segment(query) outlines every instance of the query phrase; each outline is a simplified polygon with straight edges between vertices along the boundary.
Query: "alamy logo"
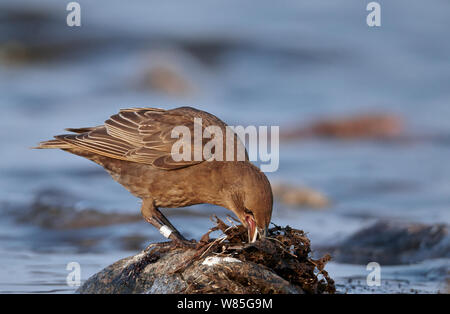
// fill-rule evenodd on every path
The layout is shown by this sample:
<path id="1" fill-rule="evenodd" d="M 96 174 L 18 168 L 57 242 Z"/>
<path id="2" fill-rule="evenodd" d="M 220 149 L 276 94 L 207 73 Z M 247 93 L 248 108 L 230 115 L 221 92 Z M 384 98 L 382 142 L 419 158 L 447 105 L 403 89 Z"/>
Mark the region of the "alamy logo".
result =
<path id="1" fill-rule="evenodd" d="M 77 287 L 81 285 L 81 267 L 79 263 L 75 262 L 71 262 L 67 264 L 66 269 L 66 270 L 71 272 L 66 276 L 66 282 L 68 286 L 73 287 Z"/>
<path id="2" fill-rule="evenodd" d="M 380 27 L 381 25 L 381 7 L 379 3 L 377 2 L 370 2 L 369 4 L 368 2 L 366 9 L 367 11 L 371 11 L 367 16 L 366 21 L 368 26 L 371 27 L 375 27 L 373 26 Z"/>
<path id="3" fill-rule="evenodd" d="M 267 126 L 248 126 L 244 128 L 243 126 L 226 126 L 224 135 L 223 127 L 217 126 L 208 126 L 203 129 L 202 118 L 194 118 L 193 137 L 189 127 L 183 125 L 173 128 L 170 137 L 179 139 L 172 146 L 171 153 L 172 159 L 177 162 L 182 161 L 242 161 L 246 160 L 245 147 L 246 138 L 248 138 L 248 157 L 250 161 L 260 162 L 261 171 L 266 172 L 273 172 L 277 170 L 279 165 L 279 126 L 270 126 L 270 140 Z M 270 144 L 270 152 L 268 149 Z"/>
<path id="4" fill-rule="evenodd" d="M 66 9 L 66 10 L 71 12 L 67 15 L 66 21 L 68 26 L 72 27 L 75 26 L 81 26 L 81 8 L 79 3 L 77 2 L 71 2 L 67 4 Z"/>
<path id="5" fill-rule="evenodd" d="M 380 286 L 381 284 L 381 267 L 379 263 L 375 262 L 371 262 L 367 264 L 366 269 L 366 270 L 371 272 L 367 275 L 366 282 L 369 287 L 376 286 Z"/>

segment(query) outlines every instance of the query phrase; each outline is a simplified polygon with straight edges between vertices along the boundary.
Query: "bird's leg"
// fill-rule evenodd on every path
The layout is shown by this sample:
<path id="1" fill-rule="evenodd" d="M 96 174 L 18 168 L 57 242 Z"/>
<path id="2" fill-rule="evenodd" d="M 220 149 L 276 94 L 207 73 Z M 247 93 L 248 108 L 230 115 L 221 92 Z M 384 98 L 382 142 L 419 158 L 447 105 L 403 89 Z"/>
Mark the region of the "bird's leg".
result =
<path id="1" fill-rule="evenodd" d="M 157 228 L 163 236 L 172 240 L 178 241 L 183 243 L 188 242 L 180 233 L 168 220 L 158 209 L 154 204 L 153 200 L 149 199 L 143 199 L 141 210 L 141 212 L 145 220 Z"/>

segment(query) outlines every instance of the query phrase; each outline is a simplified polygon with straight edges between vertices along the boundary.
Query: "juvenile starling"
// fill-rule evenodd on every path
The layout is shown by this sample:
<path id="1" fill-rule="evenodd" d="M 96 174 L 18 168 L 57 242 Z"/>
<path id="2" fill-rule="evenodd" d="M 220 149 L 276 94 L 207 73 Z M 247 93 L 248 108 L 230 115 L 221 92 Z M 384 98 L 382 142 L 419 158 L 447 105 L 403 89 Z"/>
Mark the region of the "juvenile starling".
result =
<path id="1" fill-rule="evenodd" d="M 223 160 L 201 153 L 201 158 L 179 159 L 173 157 L 172 147 L 180 139 L 172 136 L 172 130 L 178 126 L 186 127 L 192 135 L 191 155 L 193 156 L 205 147 L 208 139 L 202 139 L 199 145 L 195 146 L 194 129 L 200 127 L 203 133 L 208 126 L 218 126 L 223 132 L 223 144 L 229 144 L 230 140 L 226 138 L 227 127 L 225 123 L 213 115 L 190 107 L 181 107 L 170 110 L 151 108 L 142 108 L 124 109 L 112 116 L 102 126 L 72 129 L 65 129 L 75 134 L 57 135 L 54 140 L 41 142 L 37 148 L 58 148 L 86 158 L 104 167 L 109 174 L 135 196 L 142 199 L 141 211 L 145 220 L 160 230 L 165 237 L 186 243 L 185 239 L 160 211 L 158 207 L 175 208 L 205 203 L 221 206 L 231 210 L 248 230 L 249 242 L 255 242 L 258 236 L 264 237 L 271 219 L 273 200 L 271 186 L 266 176 L 249 161 L 244 147 L 245 157 L 237 161 L 237 145 L 242 143 L 233 131 L 233 160 L 227 160 L 223 148 Z"/>

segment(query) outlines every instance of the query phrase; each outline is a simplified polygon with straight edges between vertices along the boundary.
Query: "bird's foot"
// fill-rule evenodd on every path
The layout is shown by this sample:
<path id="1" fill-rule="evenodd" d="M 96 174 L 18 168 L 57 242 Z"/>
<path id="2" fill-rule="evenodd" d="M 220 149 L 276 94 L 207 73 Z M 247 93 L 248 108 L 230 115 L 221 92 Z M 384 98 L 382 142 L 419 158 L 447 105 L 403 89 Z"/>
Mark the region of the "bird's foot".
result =
<path id="1" fill-rule="evenodd" d="M 173 239 L 172 237 L 172 242 L 177 246 L 185 248 L 195 248 L 197 244 L 195 241 L 196 240 L 188 240 L 183 237 L 182 238 L 174 237 Z"/>

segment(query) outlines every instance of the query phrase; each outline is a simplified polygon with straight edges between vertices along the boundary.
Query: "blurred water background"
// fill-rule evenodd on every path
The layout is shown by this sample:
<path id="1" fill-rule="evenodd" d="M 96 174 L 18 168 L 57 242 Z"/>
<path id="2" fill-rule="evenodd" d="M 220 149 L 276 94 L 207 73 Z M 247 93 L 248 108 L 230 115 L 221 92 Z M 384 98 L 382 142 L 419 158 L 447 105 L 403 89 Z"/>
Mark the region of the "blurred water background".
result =
<path id="1" fill-rule="evenodd" d="M 289 1 L 275 4 L 271 1 L 159 1 L 137 0 L 130 2 L 104 0 L 80 1 L 82 27 L 67 27 L 67 1 L 49 0 L 35 1 L 3 0 L 0 5 L 0 139 L 1 143 L 0 186 L 0 292 L 72 292 L 77 288 L 66 286 L 67 262 L 80 262 L 83 280 L 118 259 L 135 253 L 151 242 L 164 240 L 158 231 L 139 218 L 139 201 L 110 178 L 100 167 L 84 159 L 55 150 L 35 151 L 28 148 L 61 132 L 66 128 L 98 125 L 121 108 L 150 107 L 171 108 L 188 105 L 213 113 L 231 125 L 279 125 L 281 133 L 304 126 L 323 118 L 339 118 L 364 113 L 382 113 L 401 118 L 403 124 L 402 135 L 394 140 L 372 139 L 301 138 L 281 141 L 279 171 L 267 174 L 272 183 L 306 186 L 330 198 L 330 205 L 323 209 L 302 208 L 276 201 L 272 220 L 279 225 L 289 225 L 307 231 L 315 248 L 332 245 L 381 220 L 448 227 L 450 220 L 450 58 L 449 21 L 450 2 L 444 0 L 422 1 L 379 1 L 382 8 L 382 27 L 370 29 L 366 23 L 366 1 Z M 394 265 L 382 265 L 382 287 L 365 288 L 366 264 L 334 261 L 326 267 L 342 292 L 448 292 L 450 251 L 448 231 L 444 231 L 439 254 Z M 208 218 L 213 212 L 224 218 L 226 209 L 204 205 L 184 210 L 166 210 L 173 223 L 188 237 L 197 239 L 213 225 Z M 105 226 L 92 226 L 82 221 L 77 226 L 70 225 L 70 219 L 87 210 L 100 221 L 105 217 L 117 217 L 117 221 Z"/>

